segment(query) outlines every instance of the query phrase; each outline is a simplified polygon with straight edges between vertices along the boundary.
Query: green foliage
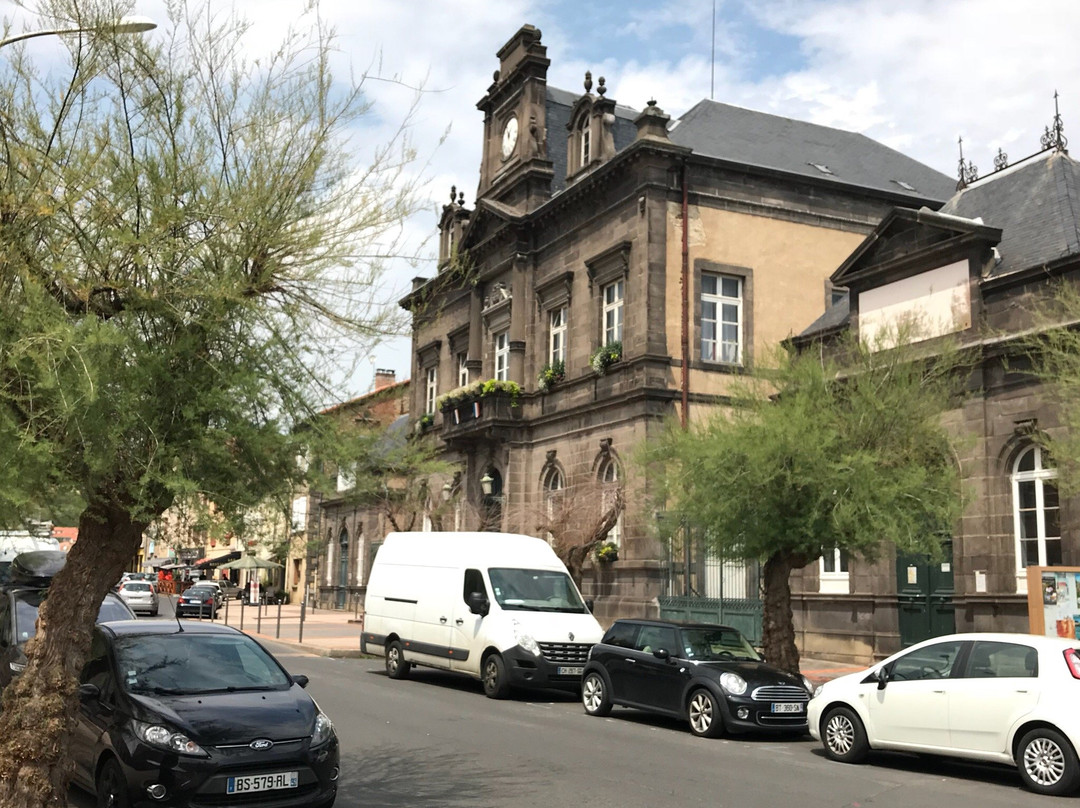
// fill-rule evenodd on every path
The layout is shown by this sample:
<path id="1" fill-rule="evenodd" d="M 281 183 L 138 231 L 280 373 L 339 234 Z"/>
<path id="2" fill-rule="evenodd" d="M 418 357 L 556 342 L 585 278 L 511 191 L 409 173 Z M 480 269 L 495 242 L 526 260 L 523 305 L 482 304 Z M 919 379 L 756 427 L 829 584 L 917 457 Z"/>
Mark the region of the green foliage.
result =
<path id="1" fill-rule="evenodd" d="M 565 363 L 561 360 L 556 360 L 555 362 L 546 364 L 541 370 L 538 375 L 537 383 L 538 389 L 542 392 L 546 392 L 559 382 L 565 378 Z"/>
<path id="2" fill-rule="evenodd" d="M 834 546 L 871 559 L 888 543 L 906 552 L 938 553 L 940 537 L 950 532 L 963 509 L 958 458 L 941 417 L 953 402 L 962 357 L 948 349 L 930 358 L 907 348 L 873 352 L 851 341 L 843 346 L 844 367 L 811 354 L 783 358 L 775 371 L 738 381 L 734 406 L 685 431 L 673 426 L 644 453 L 652 476 L 660 481 L 663 500 L 657 508 L 678 513 L 703 529 L 714 550 L 727 557 L 766 559 L 779 552 L 807 564 Z"/>
<path id="3" fill-rule="evenodd" d="M 597 546 L 594 552 L 596 561 L 604 563 L 608 562 L 612 562 L 618 559 L 618 545 L 613 542 L 608 541 Z"/>
<path id="4" fill-rule="evenodd" d="M 360 87 L 341 83 L 328 71 L 333 42 L 322 26 L 294 30 L 280 48 L 257 63 L 242 61 L 245 23 L 178 3 L 168 5 L 169 19 L 153 36 L 84 36 L 62 40 L 71 50 L 68 70 L 58 65 L 38 76 L 19 46 L 3 51 L 8 68 L 0 78 L 0 315 L 0 443 L 13 449 L 0 466 L 0 515 L 15 519 L 38 502 L 79 495 L 89 504 L 108 502 L 147 522 L 179 498 L 196 497 L 212 503 L 219 514 L 241 514 L 269 495 L 284 496 L 303 476 L 294 459 L 316 435 L 332 443 L 327 424 L 298 432 L 328 396 L 324 373 L 345 349 L 362 352 L 395 324 L 376 294 L 386 258 L 396 253 L 399 224 L 415 207 L 413 182 L 402 173 L 413 155 L 404 136 L 376 150 L 369 166 L 360 165 L 348 132 L 369 110 Z M 116 12 L 112 4 L 56 2 L 48 5 L 60 22 L 83 25 Z"/>
<path id="5" fill-rule="evenodd" d="M 1033 312 L 1035 324 L 1033 331 L 1019 340 L 1020 357 L 1009 362 L 1012 370 L 1031 373 L 1044 384 L 1044 396 L 1055 406 L 1061 428 L 1051 432 L 1034 431 L 1031 438 L 1048 449 L 1058 470 L 1057 486 L 1067 495 L 1080 494 L 1080 333 L 1075 325 L 1080 321 L 1080 292 L 1072 279 L 1051 284 L 1048 297 L 1041 302 L 1029 301 L 1026 307 Z"/>
<path id="6" fill-rule="evenodd" d="M 521 390 L 520 385 L 516 382 L 505 380 L 490 379 L 485 381 L 479 381 L 456 388 L 439 397 L 436 402 L 436 409 L 444 410 L 468 400 L 497 395 L 504 395 L 510 398 L 511 406 L 517 406 Z"/>
<path id="7" fill-rule="evenodd" d="M 620 360 L 622 355 L 622 346 L 621 341 L 614 341 L 598 348 L 590 355 L 590 364 L 594 371 L 598 375 L 604 375 L 610 365 Z"/>

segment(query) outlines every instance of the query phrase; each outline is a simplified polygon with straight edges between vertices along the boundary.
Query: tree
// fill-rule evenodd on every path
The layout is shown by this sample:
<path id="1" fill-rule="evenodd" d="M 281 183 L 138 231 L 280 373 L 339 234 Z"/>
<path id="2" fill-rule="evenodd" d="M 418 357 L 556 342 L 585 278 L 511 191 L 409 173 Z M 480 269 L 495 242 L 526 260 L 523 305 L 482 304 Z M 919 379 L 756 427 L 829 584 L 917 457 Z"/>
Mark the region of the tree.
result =
<path id="1" fill-rule="evenodd" d="M 19 45 L 3 49 L 8 66 L 0 77 L 0 350 L 0 446 L 15 448 L 0 464 L 0 520 L 17 516 L 31 503 L 75 494 L 85 501 L 76 542 L 43 607 L 24 674 L 4 692 L 0 723 L 0 806 L 64 805 L 69 735 L 77 708 L 76 688 L 98 606 L 140 544 L 142 530 L 179 498 L 201 497 L 223 515 L 237 514 L 302 481 L 296 458 L 308 442 L 328 439 L 329 424 L 296 430 L 313 419 L 316 400 L 331 397 L 324 379 L 345 349 L 365 355 L 396 315 L 379 298 L 381 272 L 396 250 L 402 221 L 415 207 L 415 182 L 403 173 L 411 158 L 406 126 L 361 164 L 356 126 L 368 109 L 360 84 L 340 83 L 329 70 L 334 37 L 317 20 L 260 61 L 243 61 L 245 23 L 212 10 L 170 1 L 168 21 L 151 36 L 113 36 L 110 24 L 129 8 L 108 0 L 43 0 L 41 28 L 85 28 L 101 32 L 54 39 L 67 64 L 37 74 Z"/>
<path id="2" fill-rule="evenodd" d="M 703 531 L 708 548 L 721 557 L 763 560 L 763 642 L 766 659 L 796 673 L 800 665 L 792 621 L 789 577 L 792 569 L 800 569 L 836 547 L 870 561 L 890 546 L 904 552 L 940 554 L 940 538 L 951 531 L 963 508 L 954 438 L 943 425 L 942 416 L 953 401 L 963 357 L 950 349 L 931 357 L 906 346 L 877 351 L 851 341 L 836 347 L 835 360 L 809 353 L 782 357 L 776 369 L 748 378 L 736 388 L 733 405 L 685 431 L 672 427 L 644 453 L 650 474 L 659 479 L 663 507 Z"/>
<path id="3" fill-rule="evenodd" d="M 606 539 L 624 510 L 624 497 L 622 489 L 617 483 L 605 483 L 592 479 L 550 493 L 534 517 L 537 535 L 549 536 L 555 553 L 565 565 L 576 585 L 581 588 L 584 563 L 597 546 Z"/>

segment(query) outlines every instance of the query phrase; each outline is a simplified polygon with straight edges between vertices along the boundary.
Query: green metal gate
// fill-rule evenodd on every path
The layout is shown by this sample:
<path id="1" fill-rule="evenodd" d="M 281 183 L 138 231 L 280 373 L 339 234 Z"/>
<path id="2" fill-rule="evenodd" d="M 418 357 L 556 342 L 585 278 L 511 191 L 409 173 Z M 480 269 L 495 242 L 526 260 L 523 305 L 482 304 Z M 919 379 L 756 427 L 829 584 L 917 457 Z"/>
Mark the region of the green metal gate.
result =
<path id="1" fill-rule="evenodd" d="M 923 640 L 956 632 L 953 600 L 954 588 L 952 565 L 952 541 L 943 542 L 943 557 L 937 561 L 931 561 L 927 556 L 898 556 L 896 565 L 899 632 L 902 646 L 906 647 Z"/>

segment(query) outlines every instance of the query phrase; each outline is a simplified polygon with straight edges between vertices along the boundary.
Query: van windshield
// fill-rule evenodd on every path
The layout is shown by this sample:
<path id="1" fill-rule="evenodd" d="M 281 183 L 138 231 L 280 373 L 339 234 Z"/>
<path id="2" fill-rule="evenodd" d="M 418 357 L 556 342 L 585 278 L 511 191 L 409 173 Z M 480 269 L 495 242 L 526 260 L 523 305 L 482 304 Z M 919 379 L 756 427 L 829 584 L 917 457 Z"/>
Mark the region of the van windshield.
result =
<path id="1" fill-rule="evenodd" d="M 553 612 L 583 613 L 587 610 L 569 576 L 564 572 L 547 570 L 510 568 L 489 568 L 488 573 L 495 599 L 502 609 Z"/>

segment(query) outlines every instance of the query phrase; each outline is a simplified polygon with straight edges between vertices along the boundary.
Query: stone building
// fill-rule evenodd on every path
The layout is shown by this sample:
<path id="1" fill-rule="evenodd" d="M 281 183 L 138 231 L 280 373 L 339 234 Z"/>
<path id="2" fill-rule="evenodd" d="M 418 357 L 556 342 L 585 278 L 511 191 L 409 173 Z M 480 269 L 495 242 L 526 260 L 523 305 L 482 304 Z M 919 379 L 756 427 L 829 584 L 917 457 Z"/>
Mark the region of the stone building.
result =
<path id="1" fill-rule="evenodd" d="M 461 504 L 456 524 L 536 533 L 533 517 L 549 499 L 588 480 L 623 488 L 626 508 L 610 537 L 620 544 L 619 559 L 584 582 L 602 622 L 621 615 L 654 614 L 670 580 L 649 483 L 632 464 L 633 450 L 671 418 L 693 419 L 724 403 L 730 381 L 763 354 L 822 314 L 830 300 L 844 293 L 828 277 L 895 206 L 938 208 L 954 189 L 951 179 L 864 136 L 704 100 L 673 122 L 654 101 L 641 111 L 617 104 L 605 79 L 586 74 L 581 94 L 547 86 L 547 51 L 536 28 L 524 25 L 498 52 L 498 71 L 477 106 L 483 114 L 483 145 L 476 202 L 470 209 L 455 188 L 440 220 L 440 261 L 436 277 L 417 280 L 402 305 L 413 312 L 412 413 L 432 417 L 432 431 L 461 471 L 448 491 Z M 520 394 L 475 389 L 489 380 L 520 385 Z"/>
<path id="2" fill-rule="evenodd" d="M 960 187 L 939 212 L 913 206 L 896 207 L 830 277 L 833 283 L 849 288 L 849 295 L 800 335 L 796 343 L 805 346 L 849 330 L 868 339 L 885 320 L 908 316 L 926 324 L 926 339 L 952 334 L 980 357 L 968 385 L 971 394 L 962 406 L 946 416 L 950 427 L 969 438 L 961 462 L 964 484 L 973 497 L 941 560 L 890 557 L 873 564 L 837 555 L 806 570 L 794 584 L 793 607 L 803 652 L 867 662 L 922 639 L 956 631 L 1028 631 L 1026 567 L 1080 564 L 1080 514 L 1076 500 L 1058 496 L 1053 464 L 1032 438 L 1040 432 L 1052 438 L 1063 430 L 1057 412 L 1014 349 L 1017 336 L 1037 326 L 1034 302 L 1046 297 L 1054 281 L 1080 279 L 1080 164 L 1068 155 L 1058 117 L 1038 154 L 1010 165 L 1000 153 L 993 173 L 977 180 L 962 162 Z"/>
<path id="3" fill-rule="evenodd" d="M 309 597 L 321 608 L 352 609 L 362 608 L 364 588 L 374 555 L 388 529 L 379 508 L 349 495 L 355 483 L 347 469 L 337 469 L 332 490 L 304 492 L 293 499 L 292 526 L 295 533 L 306 537 L 306 544 L 290 558 L 288 579 L 294 602 L 301 594 L 300 587 L 303 582 Z M 391 436 L 400 434 L 409 427 L 410 382 L 396 382 L 396 371 L 380 369 L 376 371 L 373 392 L 324 410 L 321 415 L 328 418 L 346 419 L 384 431 Z"/>

